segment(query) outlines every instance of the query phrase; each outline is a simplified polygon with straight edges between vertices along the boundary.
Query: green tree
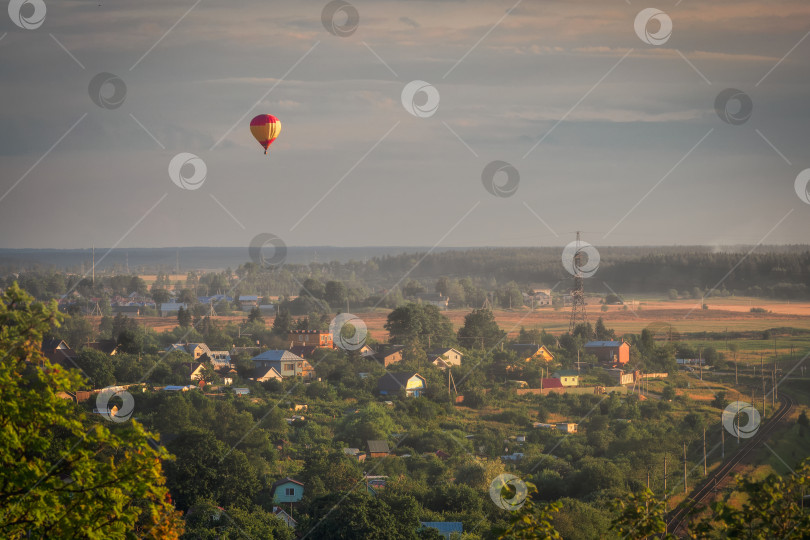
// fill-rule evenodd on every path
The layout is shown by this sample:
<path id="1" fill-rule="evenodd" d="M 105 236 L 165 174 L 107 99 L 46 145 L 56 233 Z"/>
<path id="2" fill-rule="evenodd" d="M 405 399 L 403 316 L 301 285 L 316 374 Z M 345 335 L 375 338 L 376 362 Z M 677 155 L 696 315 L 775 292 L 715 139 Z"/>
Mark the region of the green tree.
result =
<path id="1" fill-rule="evenodd" d="M 256 307 L 252 308 L 248 315 L 247 319 L 248 323 L 259 323 L 264 325 L 265 321 L 260 309 L 257 305 Z"/>
<path id="2" fill-rule="evenodd" d="M 638 493 L 631 494 L 613 501 L 612 506 L 617 515 L 611 524 L 611 530 L 615 531 L 625 538 L 642 538 L 655 537 L 667 540 L 676 540 L 674 536 L 666 533 L 666 522 L 667 506 L 665 500 L 657 497 L 648 488 Z"/>
<path id="3" fill-rule="evenodd" d="M 181 306 L 177 313 L 177 320 L 179 325 L 183 328 L 188 328 L 191 324 L 192 320 L 192 316 L 190 311 Z"/>
<path id="4" fill-rule="evenodd" d="M 414 338 L 418 339 L 423 345 L 427 344 L 430 335 L 431 345 L 450 345 L 454 340 L 452 325 L 449 319 L 442 314 L 436 306 L 428 304 L 421 304 L 409 303 L 395 309 L 389 314 L 384 327 L 389 333 L 392 342 L 404 343 Z"/>
<path id="5" fill-rule="evenodd" d="M 63 340 L 71 347 L 77 350 L 90 341 L 91 341 L 95 333 L 92 324 L 83 316 L 77 314 L 65 318 L 64 322 L 60 326 L 53 329 L 50 333 L 53 337 Z"/>
<path id="6" fill-rule="evenodd" d="M 464 325 L 458 330 L 458 339 L 460 344 L 469 348 L 482 345 L 486 349 L 491 349 L 504 339 L 506 333 L 500 329 L 491 310 L 487 309 L 476 309 L 465 316 Z"/>
<path id="7" fill-rule="evenodd" d="M 392 498 L 371 496 L 363 491 L 356 490 L 345 494 L 341 493 L 331 494 L 314 500 L 308 507 L 309 518 L 302 520 L 300 530 L 309 537 L 327 540 L 353 540 L 359 538 L 376 538 L 390 540 L 404 540 L 417 539 L 417 529 L 419 528 L 418 505 L 413 497 L 403 496 Z"/>
<path id="8" fill-rule="evenodd" d="M 287 337 L 292 325 L 292 319 L 289 310 L 284 309 L 280 309 L 274 319 L 272 327 L 272 331 L 276 336 Z"/>
<path id="9" fill-rule="evenodd" d="M 560 510 L 561 506 L 560 502 L 536 504 L 531 498 L 537 493 L 536 487 L 531 482 L 526 482 L 527 494 L 525 501 L 518 511 L 514 512 L 510 519 L 510 526 L 498 536 L 498 540 L 549 539 L 559 540 L 562 538 L 552 523 L 554 514 Z M 509 499 L 515 495 L 509 492 L 510 487 L 505 485 L 502 489 L 502 495 L 505 499 Z"/>
<path id="10" fill-rule="evenodd" d="M 731 493 L 727 494 L 724 499 L 710 505 L 713 514 L 702 519 L 695 527 L 695 531 L 702 537 L 714 536 L 718 534 L 725 538 L 776 538 L 794 540 L 810 538 L 810 515 L 802 501 L 810 485 L 810 458 L 805 458 L 795 472 L 784 477 L 773 474 L 762 480 L 751 480 L 735 474 L 736 491 L 743 493 L 745 502 L 740 506 L 731 502 Z"/>
<path id="11" fill-rule="evenodd" d="M 115 369 L 115 362 L 113 358 L 97 350 L 86 348 L 81 352 L 76 360 L 77 365 L 88 377 L 91 388 L 101 388 L 113 385 L 116 381 L 114 373 Z"/>
<path id="12" fill-rule="evenodd" d="M 113 434 L 102 419 L 90 421 L 56 393 L 80 388 L 81 378 L 78 372 L 51 365 L 40 351 L 43 334 L 62 320 L 56 305 L 36 303 L 15 284 L 3 292 L 0 304 L 0 484 L 0 536 L 7 538 L 124 538 L 132 534 L 154 538 L 176 538 L 182 531 L 182 522 L 170 502 L 160 463 L 170 458 L 165 450 L 151 446 L 148 441 L 156 436 L 146 431 L 135 420 L 119 425 Z"/>
<path id="13" fill-rule="evenodd" d="M 342 282 L 336 281 L 327 281 L 325 288 L 325 299 L 328 304 L 334 308 L 340 308 L 345 306 L 348 295 L 347 287 Z"/>
<path id="14" fill-rule="evenodd" d="M 236 505 L 243 506 L 250 504 L 252 495 L 258 491 L 259 483 L 256 470 L 241 450 L 232 448 L 215 438 L 211 433 L 194 429 L 183 433 L 168 445 L 170 449 L 176 457 L 175 461 L 167 465 L 166 472 L 167 482 L 178 508 L 187 511 L 198 499 L 209 498 L 224 506 Z"/>

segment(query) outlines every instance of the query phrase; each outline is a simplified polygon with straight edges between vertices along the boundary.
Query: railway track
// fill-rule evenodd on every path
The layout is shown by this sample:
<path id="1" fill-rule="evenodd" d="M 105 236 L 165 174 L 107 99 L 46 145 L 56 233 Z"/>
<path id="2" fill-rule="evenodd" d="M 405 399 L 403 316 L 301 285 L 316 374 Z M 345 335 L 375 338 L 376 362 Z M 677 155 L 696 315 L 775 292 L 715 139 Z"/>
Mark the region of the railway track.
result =
<path id="1" fill-rule="evenodd" d="M 739 464 L 756 448 L 763 442 L 767 440 L 779 422 L 789 414 L 795 405 L 793 398 L 781 391 L 782 405 L 767 422 L 762 424 L 756 435 L 749 440 L 746 444 L 717 469 L 707 476 L 703 483 L 680 505 L 667 515 L 667 531 L 674 534 L 683 526 L 689 513 L 693 508 L 707 499 L 717 484 L 729 476 L 735 467 Z"/>

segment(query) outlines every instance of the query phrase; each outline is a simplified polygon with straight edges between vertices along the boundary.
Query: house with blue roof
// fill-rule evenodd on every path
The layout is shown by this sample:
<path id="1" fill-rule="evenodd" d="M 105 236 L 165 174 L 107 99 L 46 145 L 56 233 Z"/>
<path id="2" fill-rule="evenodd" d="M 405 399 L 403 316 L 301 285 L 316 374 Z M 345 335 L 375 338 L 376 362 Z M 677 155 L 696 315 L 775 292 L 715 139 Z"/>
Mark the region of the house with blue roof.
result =
<path id="1" fill-rule="evenodd" d="M 270 349 L 252 358 L 254 369 L 258 371 L 263 369 L 266 373 L 271 367 L 283 378 L 300 376 L 305 380 L 312 380 L 315 376 L 315 370 L 309 362 L 297 355 L 289 351 L 283 350 L 274 350 Z"/>
<path id="2" fill-rule="evenodd" d="M 438 530 L 440 534 L 449 540 L 453 538 L 460 538 L 463 532 L 463 526 L 462 522 L 420 522 L 422 528 L 433 528 Z"/>

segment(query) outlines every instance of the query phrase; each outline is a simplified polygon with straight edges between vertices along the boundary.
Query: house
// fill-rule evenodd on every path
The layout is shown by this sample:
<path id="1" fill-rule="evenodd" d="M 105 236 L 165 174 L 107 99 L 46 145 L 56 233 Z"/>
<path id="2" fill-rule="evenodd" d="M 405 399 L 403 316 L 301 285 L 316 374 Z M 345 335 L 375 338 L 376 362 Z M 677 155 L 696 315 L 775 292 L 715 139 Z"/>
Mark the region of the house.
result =
<path id="1" fill-rule="evenodd" d="M 288 527 L 292 529 L 296 528 L 297 524 L 296 520 L 280 507 L 275 505 L 272 510 L 272 513 L 286 523 Z"/>
<path id="2" fill-rule="evenodd" d="M 271 495 L 274 505 L 278 505 L 284 503 L 291 504 L 299 502 L 303 498 L 304 490 L 304 484 L 289 477 L 286 477 L 274 483 L 271 488 Z"/>
<path id="3" fill-rule="evenodd" d="M 208 357 L 215 369 L 223 369 L 231 367 L 231 357 L 229 351 L 209 351 Z"/>
<path id="4" fill-rule="evenodd" d="M 368 453 L 368 457 L 373 458 L 385 457 L 385 456 L 389 455 L 390 451 L 387 441 L 379 440 L 367 440 Z"/>
<path id="5" fill-rule="evenodd" d="M 426 379 L 415 372 L 386 372 L 378 381 L 378 391 L 382 396 L 395 395 L 399 392 L 404 387 L 407 397 L 419 397 L 426 387 Z"/>
<path id="6" fill-rule="evenodd" d="M 185 303 L 168 302 L 164 303 L 161 303 L 159 309 L 159 316 L 163 317 L 176 316 L 181 307 L 182 309 L 187 310 L 189 306 Z"/>
<path id="7" fill-rule="evenodd" d="M 297 376 L 301 376 L 305 380 L 312 380 L 315 376 L 315 371 L 309 362 L 297 355 L 285 350 L 274 350 L 270 349 L 252 358 L 253 363 L 255 368 L 274 368 L 281 377 L 285 378 Z"/>
<path id="8" fill-rule="evenodd" d="M 446 310 L 449 305 L 449 297 L 441 295 L 440 293 L 435 292 L 433 293 L 419 293 L 415 295 L 415 299 L 416 299 L 418 303 L 426 304 L 435 306 L 441 310 Z"/>
<path id="9" fill-rule="evenodd" d="M 702 359 L 676 359 L 676 364 L 679 365 L 704 365 L 706 364 L 705 359 L 700 358 Z"/>
<path id="10" fill-rule="evenodd" d="M 239 304 L 242 311 L 250 311 L 254 308 L 258 307 L 259 301 L 258 296 L 252 295 L 241 295 L 238 299 Z"/>
<path id="11" fill-rule="evenodd" d="M 524 298 L 524 303 L 530 306 L 543 306 L 552 304 L 552 289 L 533 289 L 532 291 L 523 294 Z"/>
<path id="12" fill-rule="evenodd" d="M 451 540 L 451 538 L 460 538 L 463 533 L 463 522 L 420 522 L 422 528 L 430 528 L 437 529 L 442 536 L 447 540 Z"/>
<path id="13" fill-rule="evenodd" d="M 366 458 L 366 454 L 358 448 L 343 448 L 343 452 L 355 460 L 359 462 L 364 462 Z"/>
<path id="14" fill-rule="evenodd" d="M 233 388 L 234 394 L 238 396 L 246 395 L 250 395 L 250 390 L 247 388 Z"/>
<path id="15" fill-rule="evenodd" d="M 574 387 L 578 386 L 579 378 L 579 374 L 577 371 L 569 370 L 560 370 L 552 373 L 552 378 L 559 379 L 563 387 Z"/>
<path id="16" fill-rule="evenodd" d="M 404 345 L 385 345 L 380 347 L 380 351 L 370 356 L 387 367 L 395 363 L 400 362 L 403 358 Z"/>
<path id="17" fill-rule="evenodd" d="M 182 364 L 184 371 L 184 373 L 188 373 L 190 380 L 194 381 L 198 381 L 202 379 L 205 366 L 203 363 L 197 362 L 192 362 L 190 363 L 186 362 Z"/>
<path id="18" fill-rule="evenodd" d="M 51 364 L 58 364 L 71 366 L 75 365 L 74 361 L 78 354 L 68 346 L 65 341 L 58 339 L 44 339 L 41 346 L 41 350 L 44 356 L 48 359 Z"/>
<path id="19" fill-rule="evenodd" d="M 233 301 L 232 297 L 222 294 L 216 294 L 218 295 L 206 296 L 198 296 L 198 302 L 202 304 L 217 304 L 223 302 L 229 303 Z"/>
<path id="20" fill-rule="evenodd" d="M 600 362 L 612 364 L 625 364 L 629 362 L 630 358 L 630 345 L 623 341 L 592 341 L 585 344 L 585 353 L 595 355 Z"/>
<path id="21" fill-rule="evenodd" d="M 458 350 L 451 348 L 438 348 L 436 349 L 432 349 L 428 354 L 428 360 L 434 365 L 442 369 L 452 366 L 460 366 L 463 356 Z"/>
<path id="22" fill-rule="evenodd" d="M 362 357 L 367 357 L 372 356 L 377 353 L 372 349 L 372 348 L 365 344 L 363 344 L 363 346 L 356 350 Z"/>
<path id="23" fill-rule="evenodd" d="M 183 392 L 187 391 L 191 389 L 196 389 L 197 387 L 190 385 L 183 386 L 177 385 L 168 385 L 164 387 L 163 386 L 162 390 L 167 391 L 178 391 Z"/>
<path id="24" fill-rule="evenodd" d="M 557 423 L 556 426 L 557 429 L 565 433 L 577 433 L 578 424 L 574 423 Z"/>
<path id="25" fill-rule="evenodd" d="M 554 360 L 554 356 L 544 345 L 530 344 L 512 344 L 508 347 L 517 354 L 519 358 L 527 362 L 536 359 L 540 359 L 549 362 Z"/>
<path id="26" fill-rule="evenodd" d="M 101 341 L 91 342 L 86 345 L 86 347 L 99 351 L 110 356 L 118 354 L 118 346 L 115 340 L 99 340 Z"/>
<path id="27" fill-rule="evenodd" d="M 635 373 L 633 372 L 627 373 L 623 370 L 618 368 L 606 370 L 615 380 L 618 385 L 624 385 L 633 384 L 635 381 Z"/>
<path id="28" fill-rule="evenodd" d="M 333 337 L 330 332 L 324 332 L 317 330 L 293 330 L 288 333 L 288 339 L 290 343 L 290 347 L 313 347 L 334 348 Z"/>
<path id="29" fill-rule="evenodd" d="M 541 389 L 550 389 L 554 388 L 559 389 L 564 388 L 561 380 L 557 378 L 542 378 L 540 382 L 541 382 Z"/>
<path id="30" fill-rule="evenodd" d="M 271 380 L 282 380 L 283 378 L 274 367 L 254 367 L 251 378 L 258 382 L 265 382 Z"/>
<path id="31" fill-rule="evenodd" d="M 208 346 L 204 343 L 188 343 L 185 347 L 186 351 L 193 356 L 195 360 L 199 359 L 201 356 L 206 355 L 210 358 L 211 351 Z"/>
<path id="32" fill-rule="evenodd" d="M 127 317 L 135 317 L 139 316 L 141 311 L 142 307 L 137 305 L 111 305 L 111 311 L 114 316 L 120 314 Z"/>

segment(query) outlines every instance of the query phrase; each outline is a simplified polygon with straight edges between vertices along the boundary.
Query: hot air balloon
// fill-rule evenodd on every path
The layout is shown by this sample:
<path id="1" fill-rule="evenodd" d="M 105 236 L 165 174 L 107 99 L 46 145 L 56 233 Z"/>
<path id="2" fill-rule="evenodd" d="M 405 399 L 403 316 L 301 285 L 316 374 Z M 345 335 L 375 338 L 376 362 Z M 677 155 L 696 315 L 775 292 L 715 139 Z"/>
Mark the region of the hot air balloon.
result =
<path id="1" fill-rule="evenodd" d="M 253 136 L 265 150 L 265 154 L 267 154 L 267 150 L 280 133 L 281 129 L 281 122 L 274 116 L 266 114 L 262 114 L 253 118 L 250 123 L 250 129 Z"/>

